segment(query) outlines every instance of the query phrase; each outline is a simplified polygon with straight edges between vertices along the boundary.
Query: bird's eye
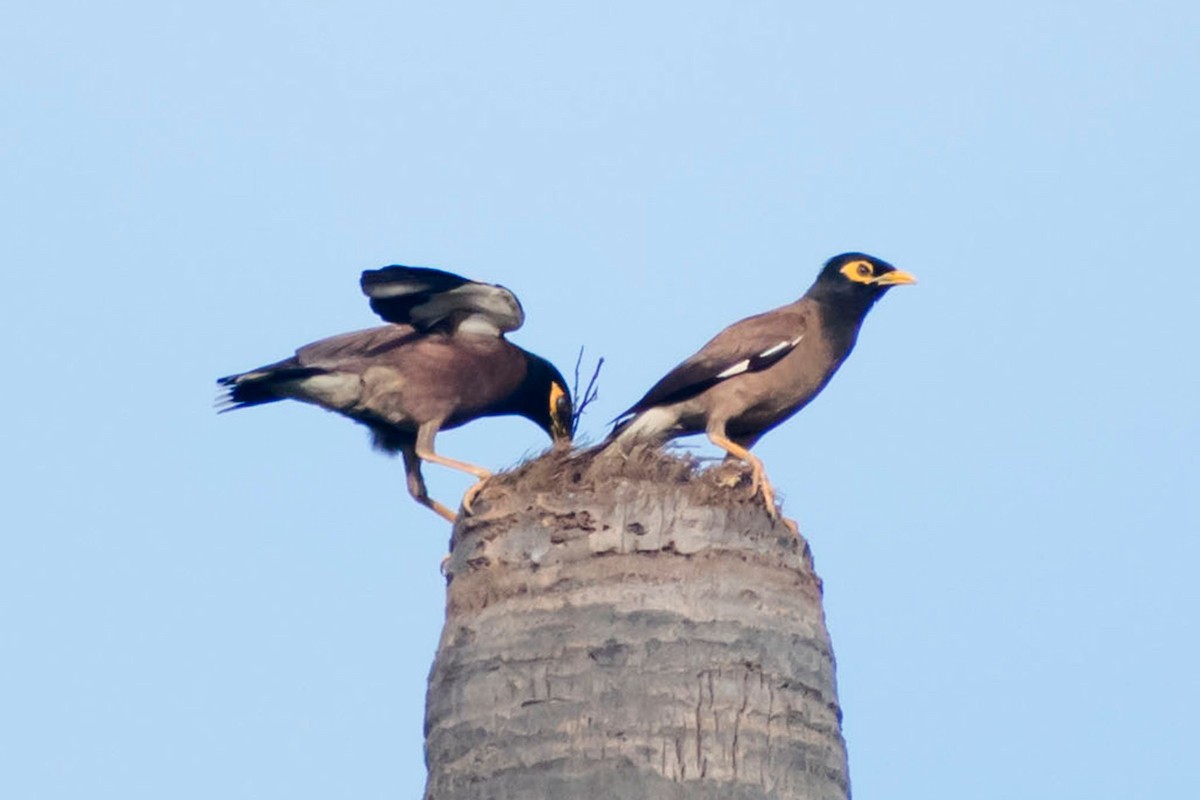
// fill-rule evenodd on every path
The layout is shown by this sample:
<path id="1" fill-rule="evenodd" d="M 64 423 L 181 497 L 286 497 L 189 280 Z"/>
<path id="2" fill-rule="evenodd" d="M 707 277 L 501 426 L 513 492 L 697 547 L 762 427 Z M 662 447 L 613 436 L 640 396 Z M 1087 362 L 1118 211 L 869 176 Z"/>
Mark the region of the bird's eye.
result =
<path id="1" fill-rule="evenodd" d="M 550 414 L 553 416 L 562 412 L 564 405 L 570 407 L 570 401 L 563 387 L 556 382 L 552 382 L 550 391 L 549 400 Z"/>
<path id="2" fill-rule="evenodd" d="M 870 265 L 865 262 L 860 262 L 855 270 L 857 274 L 862 277 L 868 277 L 872 275 L 873 271 Z"/>

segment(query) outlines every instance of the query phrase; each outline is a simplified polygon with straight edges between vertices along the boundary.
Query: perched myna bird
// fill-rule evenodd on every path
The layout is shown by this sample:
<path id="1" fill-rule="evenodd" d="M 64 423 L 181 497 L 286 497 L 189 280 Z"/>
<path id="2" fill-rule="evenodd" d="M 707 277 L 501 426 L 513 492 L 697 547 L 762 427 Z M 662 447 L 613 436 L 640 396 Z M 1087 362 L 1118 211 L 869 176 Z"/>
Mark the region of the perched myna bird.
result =
<path id="1" fill-rule="evenodd" d="M 562 375 L 551 363 L 505 340 L 504 333 L 519 328 L 525 318 L 518 299 L 503 286 L 475 282 L 438 269 L 393 266 L 363 272 L 360 284 L 374 311 L 391 324 L 323 339 L 299 348 L 294 357 L 251 371 L 218 379 L 225 390 L 223 411 L 291 398 L 335 411 L 369 427 L 376 448 L 403 456 L 409 492 L 415 500 L 452 522 L 457 514 L 428 496 L 420 466 L 424 460 L 467 472 L 481 479 L 464 494 L 463 506 L 467 511 L 489 470 L 436 454 L 433 442 L 439 430 L 453 428 L 483 416 L 520 415 L 538 424 L 556 443 L 572 441 L 573 421 L 571 396 Z"/>
<path id="2" fill-rule="evenodd" d="M 619 416 L 609 444 L 625 451 L 635 442 L 644 441 L 660 444 L 677 437 L 703 432 L 730 456 L 750 464 L 754 492 L 761 491 L 770 514 L 776 515 L 774 493 L 760 460 L 748 451 L 760 437 L 804 407 L 820 392 L 852 350 L 862 322 L 873 304 L 892 286 L 915 283 L 915 278 L 876 258 L 859 253 L 846 253 L 828 260 L 812 287 L 798 301 L 732 324 L 658 382 L 641 400 Z"/>

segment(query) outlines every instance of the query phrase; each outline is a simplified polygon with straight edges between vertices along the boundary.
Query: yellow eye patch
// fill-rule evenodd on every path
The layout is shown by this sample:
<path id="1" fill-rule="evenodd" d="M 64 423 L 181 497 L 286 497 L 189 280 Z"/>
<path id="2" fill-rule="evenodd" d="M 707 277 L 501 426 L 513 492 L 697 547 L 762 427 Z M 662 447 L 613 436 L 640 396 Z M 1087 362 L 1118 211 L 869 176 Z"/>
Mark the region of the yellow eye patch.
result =
<path id="1" fill-rule="evenodd" d="M 552 382 L 549 398 L 549 406 L 551 415 L 554 416 L 557 410 L 559 400 L 566 395 L 565 389 L 556 382 Z"/>
<path id="2" fill-rule="evenodd" d="M 868 284 L 873 283 L 876 279 L 874 265 L 867 261 L 863 260 L 855 260 L 848 263 L 841 268 L 840 272 L 850 280 L 855 282 Z"/>

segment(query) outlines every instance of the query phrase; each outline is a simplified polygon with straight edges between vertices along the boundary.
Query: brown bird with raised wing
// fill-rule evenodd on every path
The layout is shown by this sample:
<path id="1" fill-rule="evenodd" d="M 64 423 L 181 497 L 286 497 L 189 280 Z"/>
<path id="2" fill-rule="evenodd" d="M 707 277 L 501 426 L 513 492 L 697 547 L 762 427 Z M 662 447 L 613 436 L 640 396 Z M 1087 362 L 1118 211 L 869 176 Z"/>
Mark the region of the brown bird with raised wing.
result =
<path id="1" fill-rule="evenodd" d="M 521 326 L 525 316 L 516 296 L 502 286 L 476 282 L 437 269 L 393 266 L 362 273 L 361 288 L 370 299 L 371 308 L 390 324 L 321 340 L 299 348 L 293 357 L 252 371 L 221 378 L 223 411 L 291 398 L 337 412 L 369 427 L 376 449 L 403 456 L 409 493 L 417 501 L 453 523 L 457 514 L 428 495 L 421 471 L 422 460 L 470 473 L 480 480 L 463 495 L 463 508 L 469 512 L 472 499 L 490 473 L 486 468 L 438 455 L 433 444 L 437 433 L 485 416 L 520 415 L 536 423 L 557 443 L 570 443 L 574 425 L 571 397 L 561 373 L 551 363 L 509 342 L 503 335 Z"/>

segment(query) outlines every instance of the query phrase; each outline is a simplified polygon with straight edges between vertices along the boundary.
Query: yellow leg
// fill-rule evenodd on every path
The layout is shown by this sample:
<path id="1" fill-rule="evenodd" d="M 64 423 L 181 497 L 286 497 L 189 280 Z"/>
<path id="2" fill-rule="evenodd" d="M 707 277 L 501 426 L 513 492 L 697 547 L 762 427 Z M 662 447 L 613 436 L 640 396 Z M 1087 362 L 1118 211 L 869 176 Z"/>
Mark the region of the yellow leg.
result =
<path id="1" fill-rule="evenodd" d="M 410 494 L 416 502 L 432 510 L 440 516 L 453 524 L 458 516 L 446 506 L 428 496 L 427 490 L 420 469 L 420 459 L 414 451 L 404 450 L 402 454 L 404 459 L 408 489 Z"/>
<path id="2" fill-rule="evenodd" d="M 745 461 L 751 467 L 752 475 L 752 491 L 756 494 L 761 492 L 769 514 L 772 519 L 776 519 L 778 515 L 775 502 L 774 490 L 766 476 L 762 462 L 745 448 L 731 440 L 725 435 L 710 431 L 707 434 L 711 442 L 725 451 L 730 455 Z"/>
<path id="3" fill-rule="evenodd" d="M 416 451 L 417 457 L 424 461 L 437 464 L 471 474 L 477 477 L 479 481 L 468 489 L 463 497 L 462 506 L 465 511 L 470 513 L 473 500 L 482 487 L 485 480 L 491 477 L 492 473 L 484 468 L 445 457 L 438 454 L 431 449 L 426 449 L 418 447 Z"/>
<path id="4" fill-rule="evenodd" d="M 441 503 L 427 496 L 423 498 L 415 498 L 417 502 L 429 508 L 452 524 L 457 521 L 457 514 Z"/>

